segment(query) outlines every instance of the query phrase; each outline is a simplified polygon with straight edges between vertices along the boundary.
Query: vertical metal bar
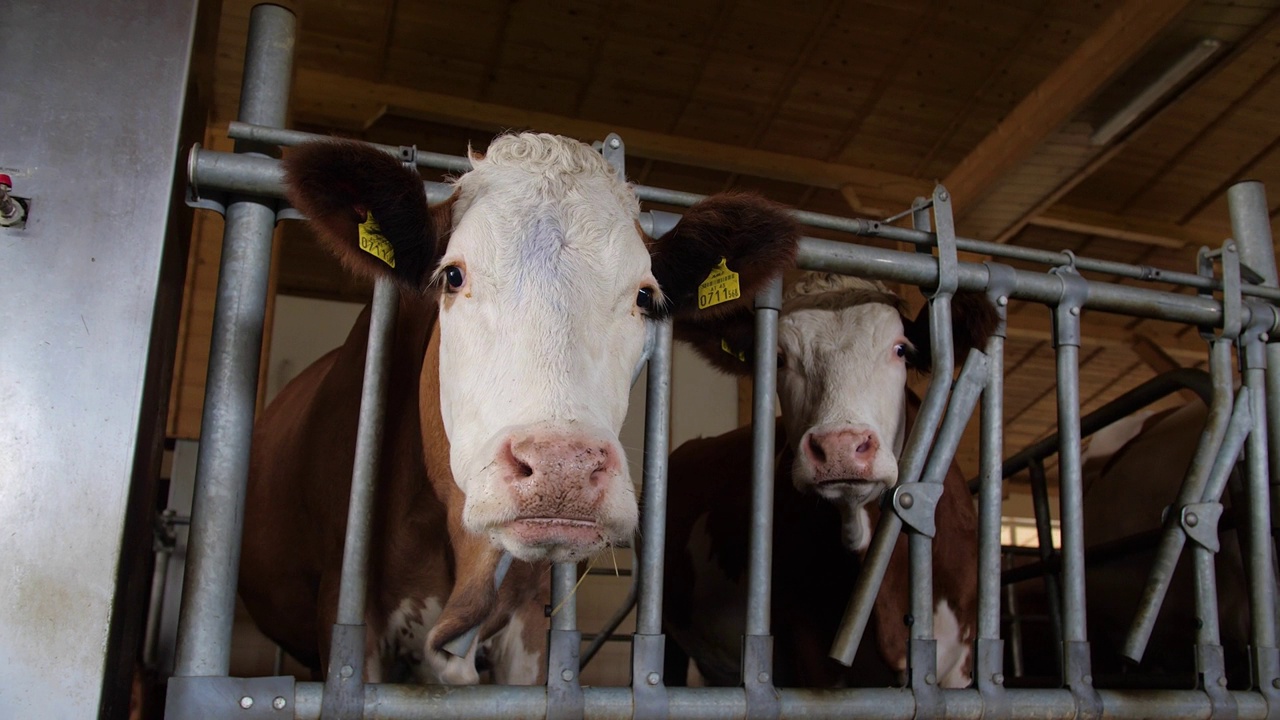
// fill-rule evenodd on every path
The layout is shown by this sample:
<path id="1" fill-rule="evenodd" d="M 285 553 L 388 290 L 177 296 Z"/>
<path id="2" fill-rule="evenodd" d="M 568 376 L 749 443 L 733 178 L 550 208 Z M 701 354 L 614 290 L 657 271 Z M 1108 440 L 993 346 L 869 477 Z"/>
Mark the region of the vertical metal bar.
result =
<path id="1" fill-rule="evenodd" d="M 781 302 L 781 279 L 776 279 L 758 295 L 756 302 L 755 372 L 753 394 L 752 519 L 749 552 L 749 585 L 746 622 L 746 635 L 770 635 L 773 498 L 774 492 L 775 416 L 777 323 Z"/>
<path id="2" fill-rule="evenodd" d="M 1001 555 L 1003 427 L 1004 329 L 1005 309 L 1008 297 L 1001 297 L 1005 302 L 997 305 L 1000 319 L 1000 330 L 988 340 L 986 351 L 988 358 L 987 384 L 982 396 L 980 435 L 979 551 L 979 593 L 978 638 L 986 640 L 997 640 L 1000 636 L 1000 595 Z"/>
<path id="3" fill-rule="evenodd" d="M 1053 542 L 1051 528 L 1051 509 L 1049 505 L 1046 476 L 1042 458 L 1037 458 L 1030 463 L 1028 468 L 1035 516 L 1040 558 L 1044 571 L 1043 575 L 1051 627 L 1055 643 L 1058 647 L 1062 647 L 1063 635 L 1060 582 L 1058 574 L 1060 570 L 1051 567 L 1050 562 L 1057 554 Z M 1062 670 L 1061 654 L 1054 654 L 1055 664 Z"/>
<path id="4" fill-rule="evenodd" d="M 667 494 L 667 464 L 669 449 L 672 326 L 669 320 L 659 323 L 655 329 L 655 344 L 648 364 L 642 499 L 645 514 L 642 520 L 637 621 L 636 634 L 659 635 L 662 631 L 663 564 L 665 541 Z"/>
<path id="5" fill-rule="evenodd" d="M 274 203 L 237 197 L 228 205 L 214 320 L 197 473 L 175 665 L 175 676 L 227 675 L 230 663 L 230 647 L 249 456 L 275 216 Z M 283 126 L 288 101 L 296 23 L 292 12 L 276 5 L 257 5 L 251 13 L 239 119 L 261 125 Z"/>
<path id="6" fill-rule="evenodd" d="M 552 569 L 552 604 L 553 610 L 548 646 L 548 669 L 546 685 L 547 713 L 548 720 L 563 720 L 582 717 L 584 700 L 579 678 L 581 637 L 577 630 L 576 601 L 574 594 L 577 583 L 577 565 L 573 563 L 556 563 Z"/>
<path id="7" fill-rule="evenodd" d="M 1023 648 L 1022 620 L 1018 606 L 1015 584 L 1005 585 L 1006 603 L 1010 625 L 1009 636 L 1012 670 L 1015 677 L 1023 677 L 1025 673 L 1025 668 Z M 1012 568 L 1012 556 L 1003 564 L 1006 570 Z"/>
<path id="8" fill-rule="evenodd" d="M 1083 642 L 1086 638 L 1084 575 L 1084 554 L 1082 518 L 1082 479 L 1080 459 L 1080 448 L 1078 368 L 1078 346 L 1062 344 L 1057 349 L 1058 409 L 1061 444 L 1059 456 L 1060 490 L 1060 515 L 1063 591 L 1063 637 L 1065 642 Z"/>
<path id="9" fill-rule="evenodd" d="M 1264 286 L 1273 287 L 1278 285 L 1276 264 L 1272 239 L 1268 204 L 1263 183 L 1256 181 L 1245 181 L 1233 185 L 1227 190 L 1228 208 L 1233 236 L 1239 248 L 1241 262 L 1262 277 Z"/>
<path id="10" fill-rule="evenodd" d="M 1174 505 L 1178 509 L 1187 504 L 1199 502 L 1204 493 L 1214 461 L 1218 455 L 1232 411 L 1231 339 L 1220 338 L 1213 341 L 1210 348 L 1210 368 L 1213 385 L 1213 396 L 1206 425 Z M 1178 513 L 1171 512 L 1155 556 L 1138 610 L 1122 649 L 1122 655 L 1136 662 L 1141 661 L 1186 539 Z"/>
<path id="11" fill-rule="evenodd" d="M 1250 389 L 1253 426 L 1246 444 L 1246 457 L 1249 527 L 1249 543 L 1248 554 L 1251 616 L 1253 628 L 1252 640 L 1255 648 L 1275 649 L 1276 644 L 1275 589 L 1276 577 L 1273 562 L 1273 547 L 1271 533 L 1270 497 L 1265 394 L 1265 367 L 1249 366 L 1243 372 L 1245 386 Z M 1263 354 L 1262 341 L 1257 338 L 1247 338 L 1242 344 L 1243 353 L 1252 360 L 1261 360 Z"/>
<path id="12" fill-rule="evenodd" d="M 392 337 L 398 311 L 398 293 L 390 278 L 379 278 L 375 284 L 366 354 L 363 385 L 359 414 L 355 457 L 346 531 L 337 616 L 337 623 L 345 625 L 363 625 L 365 612 L 370 528 L 372 518 L 375 483 L 378 472 L 385 416 L 387 375 L 390 362 Z"/>
<path id="13" fill-rule="evenodd" d="M 552 606 L 555 610 L 551 620 L 551 630 L 573 631 L 577 629 L 576 600 L 574 591 L 578 580 L 576 564 L 571 562 L 554 564 L 552 570 Z"/>

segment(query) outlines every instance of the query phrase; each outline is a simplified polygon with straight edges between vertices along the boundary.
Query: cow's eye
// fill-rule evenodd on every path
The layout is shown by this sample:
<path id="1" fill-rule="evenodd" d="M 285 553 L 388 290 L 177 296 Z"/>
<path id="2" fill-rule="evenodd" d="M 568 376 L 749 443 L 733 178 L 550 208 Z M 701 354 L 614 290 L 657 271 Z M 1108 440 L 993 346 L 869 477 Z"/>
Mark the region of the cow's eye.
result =
<path id="1" fill-rule="evenodd" d="M 643 287 L 639 289 L 636 299 L 636 305 L 643 310 L 648 310 L 652 308 L 653 304 L 653 291 L 651 288 Z"/>
<path id="2" fill-rule="evenodd" d="M 895 355 L 899 358 L 905 358 L 908 353 L 908 349 L 905 343 L 899 343 L 894 346 L 894 351 Z"/>
<path id="3" fill-rule="evenodd" d="M 444 276 L 446 283 L 448 289 L 452 291 L 461 288 L 465 281 L 465 276 L 463 271 L 458 265 L 450 265 L 444 269 Z"/>
<path id="4" fill-rule="evenodd" d="M 777 369 L 782 369 L 786 367 L 786 357 L 783 352 L 779 351 L 776 356 Z"/>

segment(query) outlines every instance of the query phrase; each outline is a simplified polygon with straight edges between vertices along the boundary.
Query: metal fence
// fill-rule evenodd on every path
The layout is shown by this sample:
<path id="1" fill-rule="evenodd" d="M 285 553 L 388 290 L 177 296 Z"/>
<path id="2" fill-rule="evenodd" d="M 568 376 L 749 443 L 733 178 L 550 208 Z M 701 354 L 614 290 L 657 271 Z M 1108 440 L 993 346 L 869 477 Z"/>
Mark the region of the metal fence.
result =
<path id="1" fill-rule="evenodd" d="M 1234 239 L 1215 252 L 1202 251 L 1197 273 L 1179 273 L 956 237 L 948 194 L 941 186 L 911 209 L 914 227 L 797 212 L 805 224 L 921 245 L 931 252 L 904 252 L 810 238 L 801 240 L 798 266 L 918 285 L 928 294 L 935 371 L 900 463 L 900 481 L 876 531 L 832 654 L 848 661 L 860 642 L 896 537 L 909 534 L 913 613 L 909 681 L 905 689 L 777 689 L 771 682 L 770 591 L 775 369 L 772 357 L 780 305 L 780 282 L 756 297 L 757 357 L 754 390 L 753 509 L 743 686 L 735 688 L 668 688 L 663 684 L 661 611 L 671 329 L 664 323 L 649 365 L 641 543 L 632 687 L 582 687 L 578 681 L 580 639 L 573 606 L 574 567 L 556 568 L 552 604 L 562 608 L 551 622 L 547 687 L 477 686 L 447 688 L 367 684 L 349 666 L 342 635 L 363 648 L 363 549 L 368 541 L 368 503 L 376 468 L 377 402 L 362 403 L 339 617 L 330 676 L 323 684 L 290 678 L 227 678 L 239 543 L 272 230 L 277 221 L 297 214 L 278 205 L 283 193 L 280 166 L 262 147 L 295 144 L 313 136 L 281 129 L 289 87 L 295 18 L 279 6 L 261 5 L 252 11 L 239 122 L 230 125 L 236 153 L 191 151 L 189 202 L 226 213 L 226 224 L 175 671 L 169 684 L 168 717 L 365 717 L 369 718 L 628 717 L 952 717 L 1271 717 L 1280 715 L 1280 655 L 1277 651 L 1268 441 L 1280 428 L 1280 392 L 1265 393 L 1280 380 L 1280 344 L 1267 344 L 1280 321 L 1268 212 L 1260 184 L 1243 183 L 1228 191 Z M 1201 690 L 1106 690 L 1093 687 L 1085 613 L 1078 367 L 1082 309 L 1190 323 L 1211 331 L 1211 418 L 1178 503 L 1184 515 L 1163 533 L 1151 589 L 1126 648 L 1140 656 L 1178 554 L 1191 539 L 1203 625 L 1197 645 Z M 959 289 L 987 292 L 1003 314 L 1011 299 L 1043 304 L 1052 310 L 1057 361 L 1061 523 L 1060 618 L 1063 682 L 1055 688 L 1005 689 L 1000 616 L 1002 443 L 1003 325 L 984 350 L 971 352 L 953 383 L 950 300 Z M 967 421 L 981 399 L 981 475 L 975 482 L 980 511 L 980 597 L 973 688 L 946 691 L 934 685 L 930 517 L 905 497 L 939 486 Z M 1247 469 L 1254 690 L 1231 692 L 1217 682 L 1222 673 L 1208 517 L 1242 448 Z M 386 343 L 380 340 L 394 320 L 394 290 L 383 282 L 376 287 L 364 397 L 380 398 Z M 463 158 L 387 147 L 407 163 L 459 172 L 469 167 Z M 1086 280 L 1079 270 L 1195 288 L 1196 294 Z M 958 249 L 1041 263 L 1049 272 L 1020 270 L 995 262 L 958 262 Z M 700 196 L 638 186 L 640 199 L 689 206 Z M 657 237 L 678 218 L 668 213 L 645 212 L 641 225 Z M 1243 368 L 1241 388 L 1233 391 L 1232 351 L 1238 349 Z M 600 149 L 619 157 L 623 146 L 612 136 Z M 448 189 L 428 182 L 428 197 L 441 200 Z"/>

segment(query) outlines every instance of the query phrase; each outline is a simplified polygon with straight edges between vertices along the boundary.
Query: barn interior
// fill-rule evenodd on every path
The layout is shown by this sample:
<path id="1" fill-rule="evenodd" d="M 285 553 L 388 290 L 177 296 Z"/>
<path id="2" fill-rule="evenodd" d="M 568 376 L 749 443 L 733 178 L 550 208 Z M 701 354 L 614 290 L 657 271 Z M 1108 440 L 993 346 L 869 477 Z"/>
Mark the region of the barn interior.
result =
<path id="1" fill-rule="evenodd" d="M 1199 247 L 1217 248 L 1231 235 L 1224 191 L 1240 179 L 1280 185 L 1280 135 L 1273 117 L 1280 104 L 1280 3 L 1263 0 L 1176 0 L 1168 2 L 843 2 L 831 0 L 792 3 L 710 0 L 655 5 L 620 2 L 489 0 L 464 4 L 361 0 L 287 2 L 300 19 L 289 126 L 301 130 L 455 155 L 483 148 L 496 133 L 531 129 L 596 141 L 615 131 L 625 143 L 630 182 L 702 194 L 732 189 L 754 190 L 796 209 L 853 218 L 883 219 L 901 212 L 940 182 L 952 193 L 959 236 L 1167 270 L 1194 272 Z M 301 224 L 285 223 L 278 230 L 272 265 L 275 341 L 263 351 L 263 402 L 311 359 L 340 342 L 372 286 L 354 279 L 316 245 Z M 1164 371 L 1207 367 L 1206 345 L 1195 327 L 1093 312 L 1084 319 L 1079 371 L 1081 412 L 1087 414 Z M 1037 304 L 1010 304 L 1004 406 L 1006 455 L 1054 434 L 1058 420 L 1050 314 Z M 171 439 L 197 439 L 222 230 L 219 216 L 201 212 L 194 230 L 168 427 Z M 227 125 L 236 118 L 250 10 L 249 0 L 225 0 L 220 18 L 206 147 L 228 151 Z M 711 391 L 689 407 L 713 405 L 712 417 L 675 428 L 675 442 L 750 421 L 750 384 L 708 374 Z M 1026 471 L 1007 484 L 1007 543 L 1036 545 Z M 626 578 L 614 578 L 584 627 L 603 622 L 626 591 Z M 978 469 L 977 420 L 973 421 L 956 457 L 970 478 Z M 895 246 L 886 242 L 810 226 L 811 237 Z M 597 680 L 627 681 L 624 652 Z M 1171 407 L 1195 395 L 1186 389 L 1148 407 L 1147 413 Z M 1056 456 L 1045 459 L 1051 498 L 1056 502 Z M 916 288 L 902 288 L 917 310 L 924 302 Z M 1271 218 L 1280 212 L 1280 194 L 1271 193 Z M 912 387 L 921 392 L 929 379 L 917 375 Z M 646 209 L 681 210 L 646 202 Z M 1014 267 L 1045 268 L 1009 259 Z"/>
<path id="2" fill-rule="evenodd" d="M 461 3 L 390 0 L 281 0 L 299 19 L 287 128 L 455 155 L 484 148 L 497 133 L 529 129 L 596 141 L 616 132 L 625 143 L 628 180 L 636 184 L 702 194 L 734 189 L 754 190 L 798 210 L 879 221 L 899 214 L 941 182 L 953 199 L 957 232 L 963 238 L 1194 274 L 1200 248 L 1218 249 L 1231 235 L 1225 191 L 1241 180 L 1259 180 L 1267 186 L 1273 231 L 1280 197 L 1280 0 L 1051 1 L 919 0 L 687 0 L 677 3 L 570 0 L 477 0 Z M 341 342 L 373 287 L 354 278 L 318 247 L 301 223 L 280 223 L 275 234 L 258 407 L 312 360 Z M 1186 324 L 1086 312 L 1079 358 L 1080 409 L 1085 415 L 1162 373 L 1179 368 L 1207 369 L 1207 346 L 1197 329 Z M 217 213 L 198 212 L 194 218 L 166 427 L 171 477 L 189 471 L 200 433 L 223 224 Z M 1007 455 L 1056 433 L 1058 418 L 1051 315 L 1039 304 L 1011 302 L 1005 356 L 1004 441 Z M 237 118 L 252 0 L 221 0 L 203 147 L 230 152 L 228 125 Z M 699 390 L 674 404 L 673 443 L 750 422 L 750 384 L 716 374 L 687 357 L 675 375 Z M 618 554 L 615 568 L 593 569 L 578 616 L 587 636 L 611 615 L 629 588 L 630 553 Z M 258 636 L 241 615 L 233 675 L 270 674 L 277 663 L 304 679 L 308 674 Z M 1006 545 L 1037 545 L 1026 471 L 1006 484 Z M 629 644 L 609 642 L 582 682 L 627 684 Z M 978 472 L 978 423 L 974 416 L 956 457 L 968 477 Z M 905 245 L 809 226 L 810 237 L 907 249 Z M 1192 294 L 1196 290 L 1082 269 L 1083 276 Z M 1183 389 L 1145 408 L 1150 414 L 1196 396 Z M 1045 467 L 1050 496 L 1056 508 L 1057 460 L 1050 455 Z M 918 289 L 903 287 L 914 310 L 924 305 Z M 1044 271 L 1046 265 L 1005 258 L 1014 267 Z M 644 208 L 681 212 L 680 207 L 646 203 Z M 964 252 L 961 259 L 980 262 L 991 256 Z M 919 375 L 910 382 L 921 393 L 929 379 Z M 613 632 L 626 641 L 630 620 Z"/>

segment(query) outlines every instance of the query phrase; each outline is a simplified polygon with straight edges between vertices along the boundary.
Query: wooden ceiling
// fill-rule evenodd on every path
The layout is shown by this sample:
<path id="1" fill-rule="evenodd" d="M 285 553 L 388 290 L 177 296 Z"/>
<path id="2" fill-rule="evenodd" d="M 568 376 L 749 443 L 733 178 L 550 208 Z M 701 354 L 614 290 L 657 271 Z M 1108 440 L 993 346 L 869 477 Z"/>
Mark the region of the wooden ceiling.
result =
<path id="1" fill-rule="evenodd" d="M 496 131 L 528 128 L 596 140 L 615 130 L 628 145 L 628 175 L 636 183 L 701 193 L 749 187 L 797 208 L 846 216 L 883 218 L 943 181 L 956 199 L 958 231 L 968 237 L 1192 272 L 1199 245 L 1217 246 L 1229 233 L 1224 191 L 1239 179 L 1259 179 L 1268 185 L 1273 219 L 1280 210 L 1280 0 L 1120 0 L 1116 2 L 942 0 L 685 0 L 668 3 L 572 0 L 470 0 L 466 2 L 413 2 L 409 0 L 302 0 L 286 3 L 300 15 L 291 115 L 293 127 L 460 155 L 468 142 L 483 148 Z M 1080 389 L 1085 413 L 1172 365 L 1203 366 L 1204 347 L 1193 329 L 1094 313 L 1086 315 Z M 1014 302 L 1006 360 L 1006 447 L 1013 451 L 1052 431 L 1056 422 L 1055 378 L 1047 312 Z M 340 298 L 363 297 L 367 289 L 349 280 L 293 231 L 285 238 L 279 282 L 281 292 Z M 245 0 L 223 0 L 211 127 L 235 118 L 250 6 Z M 1090 141 L 1094 133 L 1183 56 L 1208 39 L 1220 44 L 1208 59 L 1104 145 Z M 972 473 L 976 451 L 966 450 L 960 459 Z M 815 236 L 852 240 L 836 233 L 813 231 Z"/>

